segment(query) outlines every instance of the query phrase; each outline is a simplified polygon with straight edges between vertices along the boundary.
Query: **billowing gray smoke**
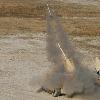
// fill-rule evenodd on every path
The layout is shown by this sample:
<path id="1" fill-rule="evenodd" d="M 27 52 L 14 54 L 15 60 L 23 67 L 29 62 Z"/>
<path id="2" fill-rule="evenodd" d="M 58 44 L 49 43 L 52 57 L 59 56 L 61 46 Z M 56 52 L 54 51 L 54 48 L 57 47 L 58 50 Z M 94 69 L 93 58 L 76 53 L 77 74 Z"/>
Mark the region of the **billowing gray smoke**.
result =
<path id="1" fill-rule="evenodd" d="M 95 89 L 95 87 L 92 73 L 90 71 L 85 65 L 81 64 L 80 58 L 80 54 L 75 50 L 73 45 L 72 44 L 69 40 L 68 34 L 64 32 L 60 22 L 59 23 L 59 18 L 55 15 L 50 16 L 49 14 L 47 17 L 47 44 L 48 60 L 55 66 L 51 66 L 49 70 L 46 75 L 43 85 L 47 88 L 51 89 L 58 88 L 63 88 L 64 92 L 69 95 L 73 94 L 74 93 L 82 93 L 93 92 Z M 64 65 L 63 62 L 64 59 L 63 58 L 61 52 L 58 47 L 57 45 L 59 42 L 61 46 L 67 57 L 72 60 L 75 66 L 75 70 L 76 69 L 74 78 L 72 78 L 70 77 L 70 73 L 65 71 Z"/>
<path id="2" fill-rule="evenodd" d="M 68 95 L 79 94 L 95 92 L 96 87 L 94 83 L 95 82 L 93 78 L 94 78 L 94 75 L 88 68 L 85 64 L 81 63 L 84 56 L 80 55 L 75 49 L 74 45 L 72 43 L 69 39 L 69 37 L 67 33 L 65 33 L 62 27 L 58 17 L 57 16 L 52 14 L 47 16 L 47 49 L 48 59 L 52 64 L 54 66 L 49 67 L 48 70 L 45 75 L 41 78 L 41 74 L 39 77 L 40 78 L 34 76 L 34 79 L 37 79 L 32 81 L 34 82 L 34 84 L 40 83 L 40 85 L 50 90 L 52 90 L 58 88 L 62 88 L 63 92 Z M 75 67 L 74 78 L 73 76 L 73 72 L 71 73 L 66 70 L 64 64 L 64 59 L 60 50 L 58 46 L 58 42 L 59 43 L 65 54 L 70 61 L 72 61 Z"/>

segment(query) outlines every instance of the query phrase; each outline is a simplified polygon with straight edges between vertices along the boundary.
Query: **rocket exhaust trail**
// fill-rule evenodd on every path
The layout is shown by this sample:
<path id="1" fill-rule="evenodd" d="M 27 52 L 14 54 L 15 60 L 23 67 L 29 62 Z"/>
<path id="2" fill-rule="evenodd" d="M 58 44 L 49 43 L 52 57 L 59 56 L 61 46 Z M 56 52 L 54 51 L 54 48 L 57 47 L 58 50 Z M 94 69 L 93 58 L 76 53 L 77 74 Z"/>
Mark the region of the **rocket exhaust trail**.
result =
<path id="1" fill-rule="evenodd" d="M 43 84 L 44 86 L 50 89 L 58 88 L 62 88 L 66 91 L 64 92 L 69 95 L 75 93 L 75 94 L 82 93 L 83 93 L 83 89 L 85 89 L 85 92 L 88 92 L 88 90 L 91 92 L 93 92 L 95 87 L 93 81 L 92 76 L 93 78 L 93 76 L 89 70 L 81 64 L 79 53 L 77 53 L 74 47 L 70 41 L 69 40 L 68 34 L 64 32 L 64 31 L 58 18 L 55 14 L 53 14 L 48 5 L 47 3 L 47 7 L 49 14 L 48 12 L 47 21 L 47 46 L 48 60 L 55 66 L 50 68 L 46 76 L 45 80 Z M 75 68 L 75 75 L 73 79 L 72 79 L 69 77 L 67 72 L 71 72 L 67 69 L 68 71 L 65 70 L 65 66 L 66 66 L 70 69 L 69 65 L 70 66 L 74 66 L 72 67 Z M 64 64 L 64 60 L 65 58 L 66 62 L 67 65 Z M 70 59 L 71 60 L 66 60 L 66 59 Z M 73 70 L 71 73 L 73 74 Z M 62 56 L 63 54 L 63 58 Z"/>
<path id="2" fill-rule="evenodd" d="M 59 47 L 66 61 L 66 58 L 67 60 L 66 56 L 59 43 L 58 42 L 58 47 Z"/>
<path id="3" fill-rule="evenodd" d="M 51 12 L 48 4 L 47 2 L 47 8 L 50 15 L 51 17 Z"/>

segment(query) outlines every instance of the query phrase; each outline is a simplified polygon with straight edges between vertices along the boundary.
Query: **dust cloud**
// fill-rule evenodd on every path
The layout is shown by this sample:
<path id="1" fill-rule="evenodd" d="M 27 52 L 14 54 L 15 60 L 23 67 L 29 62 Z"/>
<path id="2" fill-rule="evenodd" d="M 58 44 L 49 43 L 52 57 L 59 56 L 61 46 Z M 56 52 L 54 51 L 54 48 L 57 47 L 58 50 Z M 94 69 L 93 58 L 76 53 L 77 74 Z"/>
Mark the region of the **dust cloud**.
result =
<path id="1" fill-rule="evenodd" d="M 74 45 L 69 40 L 68 34 L 64 32 L 60 22 L 59 23 L 59 18 L 55 15 L 49 16 L 48 14 L 47 21 L 47 45 L 48 59 L 54 66 L 49 68 L 49 70 L 46 75 L 43 85 L 45 87 L 51 90 L 55 88 L 62 88 L 65 93 L 70 96 L 71 95 L 77 94 L 94 93 L 96 91 L 96 87 L 94 83 L 95 82 L 94 78 L 94 74 L 90 71 L 86 65 L 81 63 L 82 57 L 75 49 Z M 62 54 L 57 45 L 59 42 L 61 46 L 61 47 L 66 55 L 68 59 L 74 63 L 75 68 L 75 72 L 71 73 L 65 70 L 64 65 L 64 60 L 62 56 Z"/>
<path id="2" fill-rule="evenodd" d="M 85 95 L 92 93 L 92 94 L 96 92 L 97 90 L 97 86 L 95 84 L 95 78 L 96 78 L 94 74 L 92 73 L 88 67 L 89 66 L 82 63 L 81 63 L 84 58 L 84 56 L 77 52 L 74 45 L 73 44 L 69 39 L 69 37 L 67 33 L 65 33 L 60 22 L 58 17 L 55 15 L 48 15 L 47 18 L 47 40 L 46 38 L 47 45 L 47 49 L 48 61 L 52 63 L 52 66 L 51 66 L 41 74 L 37 76 L 34 77 L 34 81 L 30 84 L 38 85 L 37 84 L 46 88 L 50 90 L 57 89 L 57 88 L 61 88 L 64 93 L 69 96 L 80 95 L 87 94 Z M 64 64 L 64 59 L 60 50 L 57 44 L 59 43 L 61 46 L 61 47 L 69 60 L 73 63 L 75 67 L 75 71 L 74 72 L 70 72 L 65 69 Z"/>

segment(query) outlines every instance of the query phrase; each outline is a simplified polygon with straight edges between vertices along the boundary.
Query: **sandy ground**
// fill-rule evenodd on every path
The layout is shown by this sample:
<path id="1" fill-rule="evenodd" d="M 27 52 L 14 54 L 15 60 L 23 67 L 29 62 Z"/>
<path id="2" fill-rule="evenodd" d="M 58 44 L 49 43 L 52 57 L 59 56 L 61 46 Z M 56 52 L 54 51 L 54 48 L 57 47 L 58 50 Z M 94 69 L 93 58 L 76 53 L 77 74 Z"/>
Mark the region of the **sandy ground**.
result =
<path id="1" fill-rule="evenodd" d="M 35 27 L 34 28 L 33 30 L 38 26 L 33 26 L 33 24 L 32 23 L 30 28 L 30 26 L 31 20 L 27 22 L 24 20 L 23 19 L 24 24 L 21 24 L 22 22 L 23 21 L 17 22 L 18 26 L 12 24 L 10 28 L 10 20 L 6 19 L 5 22 L 5 24 L 1 24 L 1 28 L 0 30 L 2 30 L 6 28 L 7 29 L 6 33 L 5 31 L 3 32 L 7 34 L 3 36 L 1 31 L 0 38 L 0 100 L 99 100 L 100 98 L 100 92 L 98 92 L 99 90 L 95 93 L 91 94 L 88 94 L 84 96 L 74 96 L 76 97 L 70 99 L 65 96 L 62 96 L 55 98 L 48 94 L 43 92 L 44 93 L 36 93 L 36 91 L 39 87 L 38 83 L 31 82 L 35 80 L 40 78 L 39 77 L 47 71 L 48 67 L 52 66 L 51 65 L 51 63 L 47 61 L 46 42 L 46 33 L 42 33 L 36 32 L 38 33 L 31 32 L 31 28 Z M 71 39 L 74 43 L 77 50 L 81 53 L 85 55 L 84 58 L 86 58 L 84 62 L 85 62 L 89 65 L 91 70 L 95 70 L 94 69 L 93 63 L 91 59 L 97 57 L 99 57 L 100 59 L 100 36 L 94 37 L 96 36 L 90 36 L 92 37 L 86 36 L 70 36 L 70 41 Z M 79 1 L 83 4 L 87 4 L 86 2 L 87 0 L 77 0 L 68 0 L 67 2 L 75 3 L 79 3 Z M 8 35 L 7 31 L 8 32 L 14 32 L 12 31 L 8 31 L 11 29 L 13 30 L 17 33 L 12 33 Z M 30 29 L 30 31 L 28 30 L 27 29 L 28 28 L 23 26 L 25 25 L 29 25 Z M 25 29 L 27 30 L 27 34 L 22 34 L 24 29 Z M 40 26 L 41 28 L 40 21 L 36 21 L 35 23 L 36 23 L 38 22 L 39 28 Z M 91 0 L 93 1 L 92 4 L 100 4 L 95 1 Z M 17 28 L 18 31 L 15 31 L 15 28 L 16 26 Z M 6 0 L 2 0 L 5 2 L 6 2 Z M 20 32 L 18 29 L 18 28 L 20 28 Z M 18 27 L 19 25 L 21 26 L 19 27 Z M 40 30 L 42 28 L 38 29 Z"/>
<path id="2" fill-rule="evenodd" d="M 34 84 L 30 84 L 33 79 L 34 81 L 34 76 L 40 75 L 45 72 L 48 66 L 50 66 L 50 64 L 47 60 L 46 45 L 46 34 L 40 33 L 37 34 L 35 33 L 34 32 L 31 38 L 27 35 L 21 35 L 19 32 L 19 35 L 14 35 L 2 36 L 0 39 L 0 100 L 52 100 L 71 100 L 68 98 L 63 96 L 55 98 L 50 95 L 46 93 L 39 93 L 41 94 L 36 93 L 36 89 L 40 88 L 39 87 L 38 85 Z M 72 99 L 73 100 L 94 100 L 99 100 L 100 96 L 99 95 L 100 93 L 96 93 L 98 94 L 89 94 L 90 96 L 86 96 L 82 97 L 83 96 L 78 96 Z M 100 40 L 99 37 L 95 38 L 89 38 L 87 43 L 90 43 L 88 42 L 92 41 L 90 44 L 94 41 L 94 44 L 92 45 L 96 45 L 98 44 Z M 82 49 L 79 48 L 81 45 L 78 47 L 80 51 L 83 53 L 87 55 L 87 51 L 88 53 L 88 55 L 94 56 L 94 54 L 88 52 L 90 51 L 83 47 Z M 73 41 L 76 41 L 76 38 L 78 42 L 80 40 L 82 41 L 87 38 L 81 37 L 82 38 L 76 37 L 75 38 L 74 36 Z M 98 55 L 99 57 L 100 55 L 100 51 Z M 95 50 L 92 52 L 96 52 Z M 100 45 L 98 45 L 99 46 L 100 48 Z M 90 95 L 94 95 L 92 96 Z M 96 41 L 98 42 L 95 42 Z M 77 42 L 76 43 L 77 45 Z"/>
<path id="3" fill-rule="evenodd" d="M 47 64 L 46 65 L 46 58 L 45 54 L 46 54 L 44 49 L 45 47 L 44 38 L 42 37 L 45 37 L 41 34 L 37 35 L 37 34 L 32 36 L 33 39 L 29 38 L 26 36 L 10 36 L 4 37 L 0 39 L 0 47 L 1 45 L 0 53 L 1 57 L 0 55 L 0 99 L 5 100 L 32 100 L 32 99 L 36 100 L 37 97 L 38 96 L 33 93 L 34 88 L 32 89 L 29 84 L 32 79 L 34 73 L 35 74 L 40 73 Z M 42 59 L 40 58 L 42 57 Z M 44 61 L 45 63 L 43 63 Z M 40 56 L 41 54 L 41 57 Z"/>

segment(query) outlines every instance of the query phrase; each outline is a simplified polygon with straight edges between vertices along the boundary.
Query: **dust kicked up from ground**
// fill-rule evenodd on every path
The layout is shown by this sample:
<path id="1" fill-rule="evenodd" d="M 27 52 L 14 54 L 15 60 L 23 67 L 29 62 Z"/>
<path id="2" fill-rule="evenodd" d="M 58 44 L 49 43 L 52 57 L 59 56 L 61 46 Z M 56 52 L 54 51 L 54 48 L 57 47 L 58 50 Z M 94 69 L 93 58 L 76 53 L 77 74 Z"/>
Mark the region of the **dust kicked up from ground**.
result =
<path id="1" fill-rule="evenodd" d="M 53 68 L 55 64 L 51 64 L 47 59 L 46 41 L 47 35 L 43 30 L 45 30 L 45 24 L 44 26 L 45 20 L 41 21 L 41 19 L 30 18 L 6 17 L 1 17 L 0 20 L 1 23 L 0 28 L 0 100 L 70 100 L 68 97 L 62 96 L 55 98 L 48 94 L 43 92 L 44 93 L 37 94 L 36 91 L 42 83 L 43 79 L 41 79 L 42 75 L 46 73 L 47 73 L 48 69 Z M 82 56 L 78 55 L 83 64 L 85 64 L 84 69 L 89 69 L 90 72 L 95 75 L 94 66 L 94 62 L 93 62 L 96 56 L 100 57 L 100 46 L 99 44 L 100 40 L 100 36 L 89 36 L 76 35 L 72 36 L 69 36 L 70 41 L 73 41 L 78 52 L 82 54 Z M 99 100 L 100 96 L 99 88 L 97 86 L 95 92 L 83 95 L 78 95 L 73 98 L 71 98 L 71 100 Z M 96 23 L 100 20 L 96 18 L 96 22 L 91 23 L 93 24 L 94 23 L 98 24 L 96 27 L 98 27 L 96 30 L 100 29 L 99 28 L 99 23 Z M 67 21 L 73 25 L 73 23 L 77 24 L 77 21 L 73 22 L 75 20 L 69 21 L 70 17 Z M 88 24 L 86 23 L 87 27 L 91 24 L 89 19 L 85 20 L 90 22 Z M 83 19 L 78 21 L 80 22 L 81 21 L 82 23 L 85 22 Z M 90 89 L 92 88 L 91 84 L 88 88 Z M 66 48 L 69 46 L 63 46 Z M 90 75 L 87 79 L 91 77 Z M 94 28 L 90 28 L 88 29 L 92 29 Z M 84 79 L 86 80 L 86 76 Z M 63 92 L 67 93 L 67 91 Z M 79 79 L 82 81 L 84 80 Z M 89 82 L 90 78 L 87 83 Z M 37 80 L 39 83 L 36 82 Z M 77 58 L 76 55 L 75 58 Z M 78 77 L 81 78 L 81 76 Z M 36 83 L 34 83 L 35 80 Z M 79 25 L 80 26 L 81 22 Z M 70 28 L 73 29 L 75 28 Z M 86 28 L 85 31 L 87 30 Z M 67 90 L 66 88 L 64 89 Z"/>
<path id="2" fill-rule="evenodd" d="M 97 86 L 95 84 L 96 76 L 93 71 L 92 71 L 88 68 L 89 66 L 85 64 L 82 64 L 82 59 L 83 61 L 84 56 L 76 51 L 75 48 L 69 40 L 68 34 L 65 33 L 62 28 L 61 23 L 60 25 L 59 20 L 56 16 L 50 15 L 52 16 L 48 16 L 47 21 L 48 29 L 47 40 L 47 44 L 48 58 L 53 64 L 54 65 L 50 67 L 46 75 L 46 79 L 43 80 L 45 80 L 43 84 L 40 84 L 43 86 L 47 88 L 52 90 L 56 88 L 63 88 L 63 89 L 67 95 L 78 94 L 78 95 L 81 94 L 95 93 L 96 91 Z M 75 70 L 74 78 L 72 79 L 69 74 L 73 74 L 74 72 L 72 73 L 66 72 L 66 71 L 63 64 L 63 60 L 61 52 L 58 47 L 57 44 L 60 43 L 62 48 L 64 51 L 67 57 L 73 62 L 75 66 Z M 92 59 L 91 56 L 90 59 Z M 95 69 L 95 64 L 94 67 Z"/>

